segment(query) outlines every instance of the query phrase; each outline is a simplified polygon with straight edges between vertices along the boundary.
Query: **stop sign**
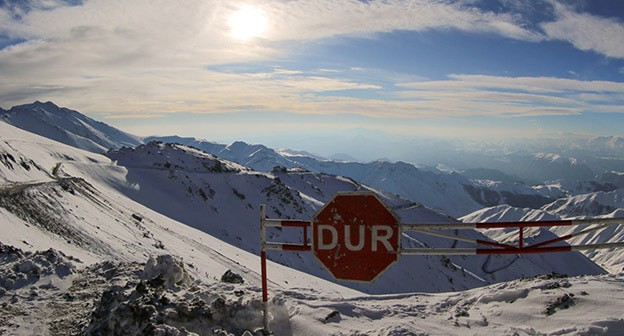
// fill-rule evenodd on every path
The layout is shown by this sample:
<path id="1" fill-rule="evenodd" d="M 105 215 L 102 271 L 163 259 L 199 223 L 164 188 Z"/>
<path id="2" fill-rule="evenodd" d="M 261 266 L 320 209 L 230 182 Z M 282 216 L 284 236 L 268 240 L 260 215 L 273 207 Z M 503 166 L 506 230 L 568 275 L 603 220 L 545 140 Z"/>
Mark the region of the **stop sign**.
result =
<path id="1" fill-rule="evenodd" d="M 390 210 L 371 192 L 362 193 L 339 193 L 322 208 L 312 221 L 312 248 L 314 254 L 336 279 L 343 280 L 372 281 L 398 259 L 399 255 L 400 237 L 399 222 Z"/>

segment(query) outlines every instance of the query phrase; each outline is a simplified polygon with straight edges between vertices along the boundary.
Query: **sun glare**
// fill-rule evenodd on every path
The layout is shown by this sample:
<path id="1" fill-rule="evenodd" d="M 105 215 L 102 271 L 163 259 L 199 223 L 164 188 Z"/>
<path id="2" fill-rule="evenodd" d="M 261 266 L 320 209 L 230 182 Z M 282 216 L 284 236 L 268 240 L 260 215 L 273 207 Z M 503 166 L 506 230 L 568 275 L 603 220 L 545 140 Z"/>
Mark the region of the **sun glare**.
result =
<path id="1" fill-rule="evenodd" d="M 243 6 L 231 15 L 228 21 L 228 26 L 233 37 L 240 40 L 247 40 L 262 35 L 266 29 L 267 23 L 267 19 L 264 13 L 260 8 L 252 6 Z"/>

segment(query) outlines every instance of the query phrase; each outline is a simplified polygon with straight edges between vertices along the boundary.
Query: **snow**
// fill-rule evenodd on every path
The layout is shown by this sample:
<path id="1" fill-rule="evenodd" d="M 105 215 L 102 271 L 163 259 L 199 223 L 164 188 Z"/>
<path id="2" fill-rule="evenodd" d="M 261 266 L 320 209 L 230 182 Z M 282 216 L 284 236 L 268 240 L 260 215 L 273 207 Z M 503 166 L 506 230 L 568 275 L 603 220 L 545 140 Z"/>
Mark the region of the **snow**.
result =
<path id="1" fill-rule="evenodd" d="M 617 335 L 624 330 L 624 320 L 619 311 L 612 311 L 601 305 L 611 300 L 608 293 L 615 290 L 615 297 L 622 297 L 621 278 L 614 276 L 595 278 L 555 278 L 543 277 L 519 280 L 458 293 L 449 293 L 430 295 L 419 293 L 385 296 L 363 297 L 355 299 L 334 299 L 327 297 L 305 297 L 297 300 L 295 304 L 298 308 L 295 316 L 291 317 L 293 334 L 298 335 L 507 335 Z M 556 305 L 559 299 L 564 296 L 573 297 L 574 304 L 565 309 L 563 304 Z M 554 312 L 550 316 L 546 312 L 549 308 Z"/>
<path id="2" fill-rule="evenodd" d="M 618 189 L 610 192 L 598 192 L 562 198 L 554 202 L 543 207 L 544 210 L 563 217 L 590 216 L 596 216 L 611 212 L 620 208 L 624 208 L 624 189 Z"/>
<path id="3" fill-rule="evenodd" d="M 519 208 L 504 205 L 482 209 L 460 218 L 464 222 L 496 222 L 571 219 L 602 218 L 624 218 L 624 206 L 622 194 L 623 188 L 610 192 L 599 192 L 562 198 L 539 209 Z M 594 231 L 568 239 L 567 243 L 574 245 L 595 244 L 617 242 L 624 242 L 624 221 L 622 224 L 609 226 L 598 231 Z M 609 272 L 617 273 L 624 271 L 624 251 L 620 249 L 604 249 L 582 252 L 589 258 Z M 514 242 L 514 237 L 518 237 L 514 229 L 486 230 L 488 236 L 497 240 Z M 572 226 L 570 227 L 553 227 L 549 230 L 558 236 L 564 236 L 586 230 L 589 226 Z M 539 233 L 536 231 L 526 231 L 525 235 Z M 547 233 L 539 231 L 541 235 Z M 548 240 L 544 236 L 541 240 Z"/>
<path id="4" fill-rule="evenodd" d="M 183 145 L 147 144 L 134 150 L 122 148 L 109 158 L 51 141 L 0 122 L 0 154 L 4 154 L 0 172 L 0 334 L 20 335 L 121 334 L 190 335 L 260 335 L 262 310 L 258 250 L 258 203 L 268 204 L 271 217 L 309 218 L 337 191 L 373 190 L 404 222 L 450 222 L 452 218 L 400 197 L 377 190 L 348 178 L 299 170 L 260 173 Z M 270 326 L 276 335 L 617 335 L 623 334 L 622 303 L 624 296 L 624 274 L 595 275 L 602 272 L 594 263 L 576 253 L 530 256 L 404 257 L 373 284 L 336 283 L 309 254 L 271 251 L 269 264 Z M 403 240 L 407 247 L 464 245 L 457 242 L 408 233 Z M 299 232 L 274 230 L 272 239 L 297 239 Z M 527 240 L 555 237 L 548 231 L 537 230 L 527 234 Z M 571 274 L 595 274 L 582 277 L 536 276 L 554 271 Z M 227 272 L 241 276 L 242 283 L 220 281 Z M 488 217 L 523 216 L 522 211 L 501 207 L 504 215 Z M 480 232 L 466 231 L 461 234 L 485 240 Z M 621 210 L 616 209 L 603 216 L 622 216 Z M 387 167 L 412 171 L 408 164 Z M 528 216 L 547 215 L 544 210 Z M 589 196 L 575 200 L 595 201 Z M 364 292 L 393 294 L 369 295 Z M 302 272 L 286 266 L 297 266 Z"/>
<path id="5" fill-rule="evenodd" d="M 110 148 L 118 148 L 126 145 L 137 145 L 142 141 L 139 137 L 125 133 L 106 124 L 94 120 L 76 111 L 60 107 L 51 102 L 34 102 L 36 103 L 15 106 L 8 110 L 0 110 L 0 119 L 15 126 L 60 142 L 100 154 Z"/>
<path id="6" fill-rule="evenodd" d="M 26 226 L 40 218 L 53 218 L 43 229 L 65 237 L 65 245 L 87 247 L 92 259 L 102 255 L 114 255 L 121 260 L 135 260 L 139 255 L 143 259 L 160 250 L 170 250 L 170 233 L 157 230 L 163 216 L 148 209 L 157 209 L 163 214 L 257 256 L 259 231 L 258 214 L 259 204 L 266 204 L 270 218 L 311 219 L 318 209 L 338 191 L 374 190 L 350 179 L 332 175 L 298 171 L 278 171 L 274 174 L 252 172 L 236 164 L 199 151 L 191 147 L 152 142 L 133 149 L 124 148 L 108 153 L 117 162 L 98 156 L 97 160 L 88 159 L 95 154 L 77 151 L 72 160 L 49 163 L 59 177 L 51 176 L 49 183 L 26 186 L 8 198 L 6 208 Z M 547 259 L 525 258 L 519 261 L 510 256 L 461 258 L 423 257 L 403 258 L 377 281 L 370 285 L 342 283 L 356 290 L 377 293 L 416 291 L 444 291 L 473 288 L 488 283 L 548 272 L 557 263 L 558 258 Z M 401 198 L 375 191 L 404 222 L 449 222 L 453 219 Z M 328 280 L 334 281 L 309 253 L 296 253 L 272 251 L 268 257 L 282 264 Z M 406 247 L 437 246 L 446 248 L 455 242 L 411 232 L 405 239 Z M 272 230 L 267 233 L 270 240 L 300 242 L 301 234 L 298 230 Z M 600 274 L 600 269 L 580 259 L 574 268 L 556 268 L 569 274 Z M 465 233 L 477 239 L 485 239 L 480 233 Z M 13 244 L 24 246 L 17 233 Z M 30 213 L 21 213 L 18 208 L 30 208 Z M 140 221 L 133 218 L 139 213 Z M 86 224 L 84 218 L 91 218 Z"/>
<path id="7" fill-rule="evenodd" d="M 32 259 L 35 265 L 62 265 L 71 272 L 42 272 L 47 278 L 28 275 L 32 282 L 19 288 L 13 287 L 0 294 L 0 332 L 18 335 L 121 334 L 188 335 L 261 335 L 263 307 L 258 287 L 245 283 L 233 284 L 191 275 L 189 263 L 165 253 L 146 263 L 102 261 L 83 268 L 75 267 L 76 262 L 55 251 L 30 253 L 3 246 L 0 261 L 3 270 L 12 269 L 5 263 L 25 265 Z M 272 287 L 270 291 L 269 326 L 275 335 L 510 335 L 620 335 L 624 330 L 624 320 L 621 315 L 621 303 L 624 298 L 624 274 L 603 276 L 575 277 L 552 275 L 521 279 L 460 292 L 431 294 L 409 293 L 390 295 L 340 295 L 325 291 L 325 287 L 288 289 Z M 70 283 L 61 287 L 55 285 L 60 279 Z M 22 269 L 28 272 L 34 268 L 28 265 Z"/>

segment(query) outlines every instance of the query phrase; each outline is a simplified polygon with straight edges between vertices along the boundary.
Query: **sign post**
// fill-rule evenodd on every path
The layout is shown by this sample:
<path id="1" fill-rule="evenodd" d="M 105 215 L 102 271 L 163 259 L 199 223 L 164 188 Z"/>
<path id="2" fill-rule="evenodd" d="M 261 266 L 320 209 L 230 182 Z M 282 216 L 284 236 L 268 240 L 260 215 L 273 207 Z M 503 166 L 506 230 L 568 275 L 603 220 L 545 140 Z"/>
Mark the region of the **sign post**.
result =
<path id="1" fill-rule="evenodd" d="M 265 205 L 261 205 L 260 208 L 261 235 L 261 274 L 262 290 L 263 312 L 263 328 L 266 335 L 272 335 L 269 328 L 268 311 L 268 291 L 266 263 L 266 231 L 264 226 L 265 212 Z"/>
<path id="2" fill-rule="evenodd" d="M 490 223 L 424 223 L 412 224 L 400 223 L 393 213 L 382 203 L 375 193 L 369 192 L 338 193 L 310 220 L 266 219 L 264 204 L 260 206 L 262 299 L 264 304 L 264 334 L 270 336 L 269 323 L 267 283 L 267 266 L 266 249 L 289 251 L 306 252 L 312 251 L 316 258 L 325 266 L 335 279 L 340 280 L 370 282 L 376 279 L 403 255 L 434 255 L 519 254 L 563 252 L 615 248 L 624 248 L 624 242 L 616 242 L 597 244 L 569 245 L 553 245 L 575 237 L 602 230 L 612 225 L 624 224 L 624 218 Z M 401 235 L 406 231 L 471 243 L 475 247 L 465 248 L 411 248 L 401 249 Z M 491 240 L 479 239 L 448 233 L 449 229 L 460 229 L 485 230 L 499 228 L 518 228 L 518 245 Z M 524 238 L 524 227 L 586 226 L 579 231 L 560 237 L 527 245 Z M 303 244 L 298 244 L 266 241 L 266 228 L 302 228 Z M 308 228 L 312 230 L 311 245 L 308 240 Z"/>

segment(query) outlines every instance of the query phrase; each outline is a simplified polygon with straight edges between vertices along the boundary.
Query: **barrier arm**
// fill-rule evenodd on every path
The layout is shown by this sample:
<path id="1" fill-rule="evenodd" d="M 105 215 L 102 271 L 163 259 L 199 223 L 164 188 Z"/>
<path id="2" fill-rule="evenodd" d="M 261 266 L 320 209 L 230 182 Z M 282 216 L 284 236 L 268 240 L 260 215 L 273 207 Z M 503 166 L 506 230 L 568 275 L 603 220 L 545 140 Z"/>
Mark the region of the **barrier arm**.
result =
<path id="1" fill-rule="evenodd" d="M 463 255 L 486 254 L 521 254 L 544 253 L 563 252 L 615 248 L 624 248 L 624 242 L 559 246 L 547 246 L 579 236 L 603 229 L 611 225 L 624 224 L 624 218 L 613 218 L 611 219 L 567 220 L 545 221 L 507 222 L 481 223 L 439 223 L 405 224 L 401 226 L 403 231 L 413 231 L 425 234 L 449 239 L 473 243 L 478 246 L 474 248 L 415 248 L 409 249 L 403 248 L 401 254 L 412 255 Z M 442 232 L 438 230 L 459 229 L 494 229 L 497 228 L 518 228 L 518 246 L 511 245 L 493 241 L 469 238 Z M 577 232 L 524 247 L 524 228 L 532 227 L 575 226 L 580 225 L 597 225 Z M 496 248 L 478 248 L 479 244 Z"/>
<path id="2" fill-rule="evenodd" d="M 399 228 L 399 232 L 413 231 L 428 235 L 475 244 L 475 248 L 403 248 L 399 247 L 397 253 L 408 255 L 465 255 L 488 254 L 519 254 L 565 252 L 599 249 L 618 248 L 624 248 L 624 242 L 577 245 L 555 246 L 550 245 L 579 236 L 604 229 L 611 225 L 624 224 L 624 218 L 605 219 L 569 220 L 480 223 L 435 223 L 401 224 Z M 268 300 L 267 259 L 267 250 L 276 250 L 306 252 L 312 251 L 312 247 L 308 241 L 308 228 L 312 228 L 312 220 L 267 219 L 265 205 L 260 205 L 261 266 L 263 313 L 263 334 L 272 335 L 269 326 Z M 441 231 L 452 229 L 495 229 L 498 228 L 518 228 L 518 242 L 517 246 L 496 241 L 471 238 Z M 581 225 L 597 225 L 563 236 L 525 246 L 524 241 L 524 229 L 530 227 L 579 226 Z M 303 244 L 295 244 L 284 242 L 267 242 L 266 228 L 302 228 Z M 488 246 L 484 248 L 478 246 Z"/>

